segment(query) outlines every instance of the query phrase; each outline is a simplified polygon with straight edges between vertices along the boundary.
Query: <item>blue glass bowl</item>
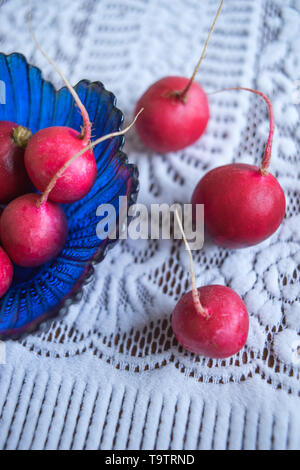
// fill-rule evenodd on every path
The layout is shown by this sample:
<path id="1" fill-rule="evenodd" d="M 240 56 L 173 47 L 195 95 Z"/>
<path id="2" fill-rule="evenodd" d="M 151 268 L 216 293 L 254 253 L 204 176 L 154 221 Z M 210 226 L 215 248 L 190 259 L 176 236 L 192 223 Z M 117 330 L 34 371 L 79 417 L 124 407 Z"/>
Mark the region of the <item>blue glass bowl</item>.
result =
<path id="1" fill-rule="evenodd" d="M 96 226 L 101 220 L 96 214 L 97 207 L 104 203 L 114 204 L 117 216 L 117 233 L 119 221 L 119 197 L 128 196 L 128 206 L 135 202 L 138 190 L 138 172 L 136 166 L 128 164 L 126 155 L 120 150 L 124 143 L 124 136 L 102 142 L 94 149 L 98 170 L 97 180 L 91 192 L 82 200 L 76 203 L 63 206 L 69 222 L 69 235 L 65 248 L 57 258 L 44 266 L 34 269 L 15 268 L 13 284 L 6 296 L 0 300 L 0 338 L 17 337 L 26 331 L 31 331 L 43 320 L 55 314 L 64 306 L 80 299 L 82 292 L 82 286 L 92 278 L 93 264 L 102 261 L 108 249 L 115 241 L 110 239 L 100 240 L 96 233 Z M 12 121 L 29 128 L 34 133 L 40 129 L 51 126 L 68 126 L 80 131 L 82 124 L 82 118 L 67 88 L 56 91 L 51 83 L 43 80 L 41 72 L 38 68 L 28 64 L 24 56 L 17 53 L 9 55 L 0 54 L 0 79 L 2 102 L 5 88 L 6 104 L 0 104 L 0 120 Z M 92 83 L 84 79 L 75 87 L 89 114 L 93 127 L 93 139 L 111 132 L 119 130 L 123 120 L 123 113 L 115 107 L 116 99 L 114 95 L 106 90 L 100 82 Z"/>

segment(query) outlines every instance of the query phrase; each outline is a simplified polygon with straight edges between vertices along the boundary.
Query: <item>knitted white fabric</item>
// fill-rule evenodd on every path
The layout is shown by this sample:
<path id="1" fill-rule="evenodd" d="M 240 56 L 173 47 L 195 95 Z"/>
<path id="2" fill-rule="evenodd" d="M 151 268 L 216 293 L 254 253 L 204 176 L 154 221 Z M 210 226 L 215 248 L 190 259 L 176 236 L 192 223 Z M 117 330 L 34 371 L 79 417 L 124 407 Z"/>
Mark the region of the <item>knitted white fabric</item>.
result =
<path id="1" fill-rule="evenodd" d="M 287 216 L 281 228 L 271 239 L 253 248 L 231 252 L 208 243 L 194 255 L 198 286 L 215 283 L 229 285 L 242 296 L 250 313 L 251 331 L 246 347 L 236 356 L 227 360 L 209 360 L 184 351 L 173 338 L 169 318 L 177 300 L 190 286 L 187 254 L 182 243 L 171 241 L 121 241 L 97 268 L 94 281 L 85 288 L 83 300 L 21 341 L 7 341 L 7 365 L 0 367 L 0 449 L 300 449 L 299 365 L 293 361 L 300 338 L 299 278 L 300 274 L 300 210 L 299 105 L 292 104 L 296 97 L 294 83 L 300 76 L 300 0 L 227 0 L 197 78 L 208 92 L 231 86 L 252 86 L 264 91 L 273 101 L 277 126 L 271 165 L 272 172 L 278 176 L 288 198 Z M 118 104 L 129 120 L 138 98 L 151 83 L 165 75 L 191 76 L 218 5 L 218 0 L 59 0 L 48 2 L 32 1 L 34 30 L 46 50 L 60 65 L 74 84 L 81 79 L 99 80 L 118 97 Z M 267 110 L 264 102 L 248 93 L 233 91 L 210 97 L 211 117 L 207 132 L 198 143 L 184 151 L 164 156 L 153 154 L 145 149 L 133 131 L 127 138 L 125 149 L 131 161 L 139 165 L 141 189 L 139 203 L 189 202 L 196 183 L 207 170 L 230 161 L 259 163 L 268 134 Z M 8 0 L 0 8 L 0 50 L 6 52 L 19 51 L 44 71 L 44 76 L 61 86 L 56 74 L 35 49 L 23 20 L 28 7 L 23 0 Z"/>

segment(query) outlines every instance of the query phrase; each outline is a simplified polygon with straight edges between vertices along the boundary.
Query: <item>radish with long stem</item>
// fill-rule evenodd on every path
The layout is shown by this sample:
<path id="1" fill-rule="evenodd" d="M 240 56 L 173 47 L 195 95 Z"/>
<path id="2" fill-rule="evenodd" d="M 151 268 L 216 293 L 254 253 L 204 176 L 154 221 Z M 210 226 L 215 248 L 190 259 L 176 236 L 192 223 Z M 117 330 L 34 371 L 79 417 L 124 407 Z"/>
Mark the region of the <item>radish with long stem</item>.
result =
<path id="1" fill-rule="evenodd" d="M 97 168 L 95 158 L 92 149 L 88 147 L 91 136 L 91 124 L 88 113 L 80 98 L 75 90 L 71 85 L 55 62 L 47 55 L 40 45 L 30 27 L 30 33 L 37 47 L 61 77 L 72 96 L 81 113 L 83 121 L 83 125 L 81 133 L 69 127 L 61 126 L 56 126 L 43 129 L 37 132 L 30 140 L 26 148 L 25 157 L 25 164 L 29 177 L 37 189 L 43 193 L 54 176 L 73 156 L 82 150 L 88 148 L 88 151 L 82 153 L 58 180 L 49 197 L 50 200 L 61 203 L 71 203 L 81 199 L 90 191 L 96 179 L 97 173 Z"/>
<path id="2" fill-rule="evenodd" d="M 249 327 L 249 316 L 245 305 L 239 295 L 229 288 L 221 285 L 214 285 L 204 286 L 197 289 L 195 279 L 192 255 L 189 245 L 186 239 L 179 215 L 176 210 L 177 221 L 190 257 L 192 285 L 192 290 L 187 293 L 180 299 L 175 308 L 172 317 L 172 326 L 174 334 L 181 345 L 186 349 L 200 355 L 212 358 L 227 358 L 239 352 L 244 346 L 248 337 Z"/>
<path id="3" fill-rule="evenodd" d="M 99 138 L 95 141 L 89 144 L 66 162 L 58 171 L 53 177 L 50 181 L 48 185 L 45 189 L 40 199 L 39 204 L 40 205 L 47 201 L 49 197 L 56 185 L 59 180 L 65 173 L 68 168 L 79 158 L 86 152 L 93 149 L 94 147 L 107 140 L 116 137 L 123 135 L 128 132 L 131 128 L 137 121 L 139 117 L 144 110 L 145 109 L 141 108 L 130 125 L 123 130 L 114 132 L 106 135 Z"/>
<path id="4" fill-rule="evenodd" d="M 285 215 L 286 203 L 284 192 L 276 178 L 269 171 L 274 131 L 274 117 L 272 105 L 269 99 L 262 92 L 249 88 L 235 87 L 220 91 L 241 90 L 252 92 L 262 97 L 268 105 L 270 124 L 269 135 L 262 160 L 260 166 L 237 163 L 227 165 L 216 168 L 207 173 L 196 186 L 192 199 L 193 204 L 203 204 L 205 208 L 205 227 L 207 232 L 217 244 L 227 248 L 243 248 L 257 244 L 267 239 L 278 229 Z"/>
<path id="5" fill-rule="evenodd" d="M 159 80 L 155 83 L 142 95 L 137 104 L 137 109 L 144 107 L 145 111 L 142 117 L 137 124 L 137 131 L 141 139 L 148 148 L 160 153 L 165 153 L 182 149 L 196 142 L 206 130 L 210 115 L 208 98 L 204 90 L 195 80 L 198 71 L 207 51 L 208 44 L 223 6 L 224 0 L 221 0 L 218 10 L 208 35 L 200 58 L 194 70 L 192 77 L 188 78 L 176 76 L 168 76 Z"/>

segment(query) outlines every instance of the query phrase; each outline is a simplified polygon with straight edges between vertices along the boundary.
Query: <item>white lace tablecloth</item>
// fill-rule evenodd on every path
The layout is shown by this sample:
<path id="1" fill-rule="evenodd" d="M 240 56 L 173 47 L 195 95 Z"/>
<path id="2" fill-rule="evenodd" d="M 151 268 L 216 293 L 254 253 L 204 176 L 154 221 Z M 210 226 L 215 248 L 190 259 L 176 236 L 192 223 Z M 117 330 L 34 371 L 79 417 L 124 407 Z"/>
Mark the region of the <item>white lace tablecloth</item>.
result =
<path id="1" fill-rule="evenodd" d="M 86 288 L 82 302 L 22 340 L 6 342 L 7 364 L 0 367 L 0 449 L 300 449 L 299 365 L 293 363 L 293 349 L 299 340 L 300 213 L 300 156 L 299 105 L 293 104 L 294 82 L 300 78 L 300 0 L 225 0 L 225 5 L 197 79 L 208 92 L 235 85 L 258 87 L 273 100 L 277 126 L 271 167 L 284 188 L 288 199 L 287 216 L 281 228 L 271 239 L 254 248 L 231 252 L 209 244 L 194 254 L 198 285 L 217 283 L 229 285 L 243 297 L 251 316 L 251 330 L 246 347 L 236 356 L 227 360 L 210 360 L 185 352 L 172 337 L 170 318 L 176 302 L 189 287 L 188 257 L 181 242 L 175 241 L 121 241 L 97 268 L 94 281 Z M 99 80 L 118 97 L 118 105 L 130 119 L 138 97 L 156 79 L 169 74 L 191 75 L 218 4 L 217 0 L 58 0 L 50 2 L 7 0 L 0 7 L 0 50 L 4 52 L 20 51 L 59 87 L 62 83 L 32 44 L 24 19 L 28 6 L 32 4 L 34 29 L 43 46 L 60 65 L 74 84 L 81 79 Z M 141 188 L 139 203 L 189 202 L 196 183 L 208 169 L 234 161 L 259 163 L 268 132 L 267 108 L 262 100 L 245 92 L 231 92 L 210 97 L 211 118 L 206 135 L 195 145 L 181 152 L 164 156 L 152 154 L 142 146 L 134 132 L 127 137 L 125 149 L 131 161 L 139 165 Z"/>

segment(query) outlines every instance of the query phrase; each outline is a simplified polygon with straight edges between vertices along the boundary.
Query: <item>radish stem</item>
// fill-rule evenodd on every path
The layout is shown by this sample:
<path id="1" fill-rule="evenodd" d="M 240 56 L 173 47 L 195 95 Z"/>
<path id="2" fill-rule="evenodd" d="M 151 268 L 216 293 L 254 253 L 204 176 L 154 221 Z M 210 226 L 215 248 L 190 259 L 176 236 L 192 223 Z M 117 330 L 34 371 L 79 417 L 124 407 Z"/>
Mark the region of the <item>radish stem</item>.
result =
<path id="1" fill-rule="evenodd" d="M 28 25 L 30 34 L 33 40 L 37 47 L 45 58 L 53 67 L 62 79 L 73 97 L 82 115 L 84 125 L 81 132 L 80 138 L 83 140 L 84 144 L 88 144 L 90 142 L 91 134 L 91 124 L 88 113 L 79 96 L 68 80 L 58 66 L 47 54 L 43 49 L 39 43 L 33 31 L 31 22 L 31 18 L 30 13 L 27 18 Z"/>
<path id="2" fill-rule="evenodd" d="M 261 174 L 265 177 L 268 173 L 268 169 L 270 164 L 272 148 L 274 133 L 275 127 L 274 114 L 272 104 L 268 97 L 267 97 L 261 92 L 257 90 L 249 88 L 241 87 L 231 87 L 233 88 L 228 88 L 216 91 L 208 94 L 211 95 L 226 91 L 238 90 L 242 90 L 251 92 L 256 94 L 260 96 L 264 99 L 268 106 L 269 111 L 270 127 L 268 139 L 265 149 L 264 155 L 260 167 Z"/>
<path id="3" fill-rule="evenodd" d="M 189 82 L 185 88 L 181 91 L 177 93 L 177 97 L 182 101 L 186 103 L 187 95 L 194 81 L 199 70 L 201 64 L 205 57 L 209 41 L 216 25 L 216 23 L 221 12 L 224 2 L 224 0 L 221 0 L 219 7 L 216 14 L 215 18 L 211 27 L 207 38 L 200 58 L 195 68 L 192 76 Z"/>
<path id="4" fill-rule="evenodd" d="M 177 209 L 175 211 L 178 225 L 182 234 L 185 245 L 189 255 L 190 261 L 190 269 L 192 288 L 192 293 L 194 305 L 197 313 L 202 316 L 206 318 L 210 318 L 209 317 L 208 309 L 204 308 L 201 303 L 199 293 L 196 285 L 196 281 L 192 253 L 184 232 L 183 228 Z"/>
<path id="5" fill-rule="evenodd" d="M 32 136 L 32 132 L 28 129 L 22 126 L 19 126 L 13 130 L 12 135 L 12 139 L 17 146 L 21 148 L 26 148 L 27 145 Z"/>

